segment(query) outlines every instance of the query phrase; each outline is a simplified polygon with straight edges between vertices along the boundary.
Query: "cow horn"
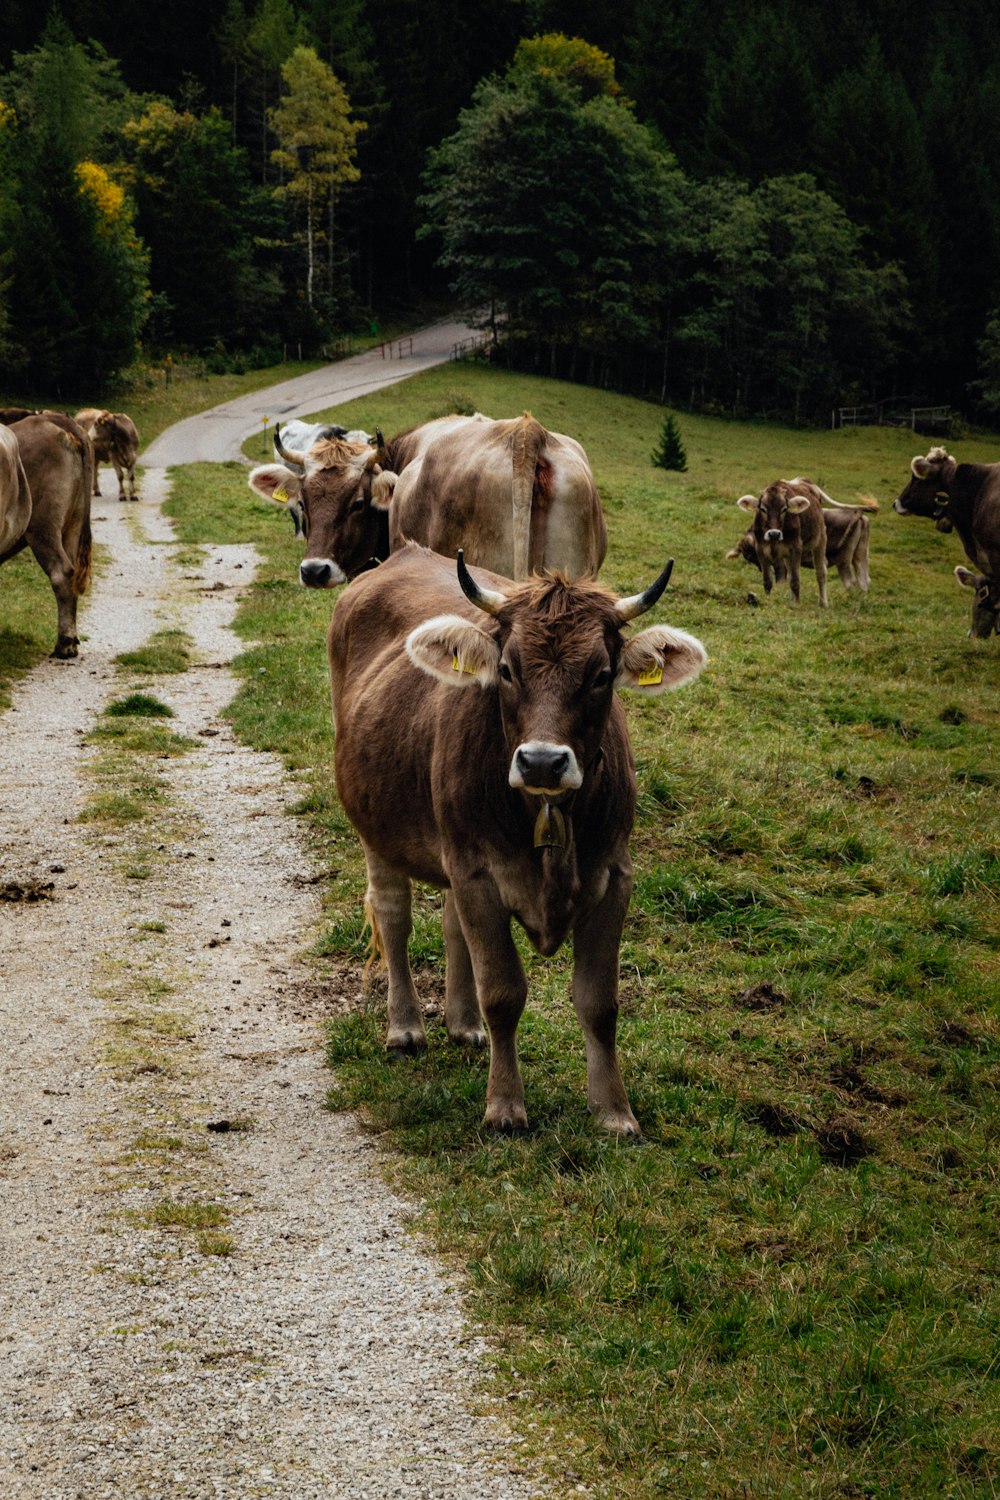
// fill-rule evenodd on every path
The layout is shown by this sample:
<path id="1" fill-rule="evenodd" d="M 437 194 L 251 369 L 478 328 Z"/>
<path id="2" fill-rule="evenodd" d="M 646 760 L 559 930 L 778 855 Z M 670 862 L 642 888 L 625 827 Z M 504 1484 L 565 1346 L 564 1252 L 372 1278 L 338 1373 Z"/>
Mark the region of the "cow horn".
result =
<path id="1" fill-rule="evenodd" d="M 304 453 L 297 452 L 293 450 L 286 450 L 281 441 L 280 432 L 280 424 L 276 423 L 273 438 L 275 448 L 281 458 L 304 468 L 306 462 Z"/>
<path id="2" fill-rule="evenodd" d="M 502 592 L 481 589 L 471 577 L 465 563 L 463 549 L 459 549 L 457 555 L 457 568 L 459 582 L 466 597 L 476 606 L 491 615 L 496 615 L 508 601 Z"/>
<path id="3" fill-rule="evenodd" d="M 386 463 L 388 456 L 384 437 L 380 427 L 376 426 L 375 433 L 375 441 L 378 452 L 380 463 Z"/>
<path id="4" fill-rule="evenodd" d="M 670 559 L 656 581 L 640 593 L 618 601 L 617 612 L 623 622 L 629 621 L 644 613 L 654 606 L 663 593 L 671 576 L 674 560 Z"/>

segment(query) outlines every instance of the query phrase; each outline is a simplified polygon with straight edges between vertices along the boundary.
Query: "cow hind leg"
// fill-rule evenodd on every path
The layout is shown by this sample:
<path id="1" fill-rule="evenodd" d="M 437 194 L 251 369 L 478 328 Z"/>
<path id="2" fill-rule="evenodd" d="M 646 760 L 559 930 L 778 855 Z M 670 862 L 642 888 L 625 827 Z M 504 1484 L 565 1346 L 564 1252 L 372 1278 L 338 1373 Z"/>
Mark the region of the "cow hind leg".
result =
<path id="1" fill-rule="evenodd" d="M 390 1054 L 414 1053 L 427 1047 L 424 1023 L 409 964 L 407 948 L 412 925 L 411 906 L 411 887 L 409 879 L 395 870 L 369 847 L 363 845 L 369 874 L 365 906 L 373 932 L 373 945 L 384 955 L 388 971 L 388 984 L 386 1049 Z"/>
<path id="2" fill-rule="evenodd" d="M 476 1047 L 486 1046 L 486 1036 L 477 996 L 471 958 L 455 905 L 454 897 L 450 891 L 445 894 L 443 917 L 443 927 L 446 950 L 446 986 L 445 1019 L 448 1035 L 455 1042 Z"/>
<path id="3" fill-rule="evenodd" d="M 79 645 L 77 630 L 77 595 L 74 588 L 74 566 L 61 546 L 56 546 L 44 541 L 32 542 L 32 550 L 39 564 L 49 579 L 57 603 L 57 641 L 51 656 L 56 659 L 70 660 L 77 657 Z"/>
<path id="4" fill-rule="evenodd" d="M 823 539 L 813 551 L 813 561 L 817 579 L 820 605 L 824 607 L 828 607 L 827 580 L 827 565 L 825 551 L 825 539 Z"/>

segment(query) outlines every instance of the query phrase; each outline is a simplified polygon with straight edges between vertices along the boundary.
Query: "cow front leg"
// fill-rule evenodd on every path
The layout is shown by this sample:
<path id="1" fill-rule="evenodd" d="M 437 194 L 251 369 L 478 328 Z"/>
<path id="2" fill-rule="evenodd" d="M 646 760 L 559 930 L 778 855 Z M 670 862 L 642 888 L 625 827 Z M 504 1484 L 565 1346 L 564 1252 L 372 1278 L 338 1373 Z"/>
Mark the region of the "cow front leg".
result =
<path id="1" fill-rule="evenodd" d="M 510 917 L 489 877 L 481 876 L 462 881 L 460 890 L 454 889 L 455 904 L 468 945 L 480 1007 L 490 1036 L 490 1060 L 484 1125 L 507 1134 L 528 1127 L 516 1047 L 516 1031 L 527 997 L 527 980 L 510 931 Z"/>
<path id="2" fill-rule="evenodd" d="M 771 560 L 765 553 L 761 559 L 761 568 L 765 592 L 769 594 L 773 590 L 775 579 L 775 571 Z"/>
<path id="3" fill-rule="evenodd" d="M 368 872 L 366 911 L 372 926 L 374 952 L 384 954 L 388 971 L 388 985 L 386 1050 L 391 1053 L 414 1053 L 427 1047 L 424 1023 L 408 960 L 408 940 L 412 929 L 410 881 L 363 843 Z"/>
<path id="4" fill-rule="evenodd" d="M 486 1046 L 486 1036 L 477 996 L 472 962 L 452 891 L 446 891 L 442 922 L 446 951 L 446 986 L 445 1019 L 448 1035 L 455 1042 L 476 1047 Z"/>
<path id="5" fill-rule="evenodd" d="M 631 871 L 623 867 L 613 867 L 603 901 L 574 928 L 574 966 L 572 993 L 574 1007 L 584 1034 L 587 1064 L 587 1107 L 599 1125 L 612 1134 L 632 1138 L 641 1137 L 641 1129 L 631 1109 L 618 1061 L 616 1045 L 620 938 L 632 887 Z"/>

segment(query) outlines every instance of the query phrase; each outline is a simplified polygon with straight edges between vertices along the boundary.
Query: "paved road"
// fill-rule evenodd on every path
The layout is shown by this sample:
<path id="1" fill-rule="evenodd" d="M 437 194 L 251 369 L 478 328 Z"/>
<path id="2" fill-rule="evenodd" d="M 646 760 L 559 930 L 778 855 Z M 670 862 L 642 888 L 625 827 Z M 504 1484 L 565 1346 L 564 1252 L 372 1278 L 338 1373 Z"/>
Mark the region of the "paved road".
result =
<path id="1" fill-rule="evenodd" d="M 393 345 L 393 358 L 383 357 L 378 348 L 214 407 L 171 426 L 142 451 L 139 459 L 145 469 L 197 462 L 218 462 L 242 458 L 241 447 L 248 437 L 261 430 L 263 417 L 285 421 L 295 417 L 305 417 L 396 383 L 415 374 L 448 361 L 454 345 L 473 332 L 463 322 L 443 321 L 414 334 L 411 343 L 404 339 L 405 355 L 398 357 L 399 344 Z"/>

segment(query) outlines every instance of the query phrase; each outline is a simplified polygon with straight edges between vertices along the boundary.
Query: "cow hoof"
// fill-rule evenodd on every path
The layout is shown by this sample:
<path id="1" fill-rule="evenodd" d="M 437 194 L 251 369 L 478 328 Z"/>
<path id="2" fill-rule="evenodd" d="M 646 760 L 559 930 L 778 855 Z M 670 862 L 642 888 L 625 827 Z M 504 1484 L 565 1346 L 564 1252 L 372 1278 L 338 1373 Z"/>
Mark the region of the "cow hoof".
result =
<path id="1" fill-rule="evenodd" d="M 426 1050 L 427 1045 L 426 1036 L 421 1032 L 414 1030 L 408 1030 L 403 1032 L 390 1035 L 386 1041 L 386 1050 L 389 1061 L 393 1061 L 405 1057 L 414 1056 Z"/>
<path id="2" fill-rule="evenodd" d="M 497 1134 L 510 1135 L 526 1131 L 528 1127 L 527 1117 L 524 1109 L 511 1107 L 494 1110 L 488 1110 L 483 1122 L 487 1129 Z"/>
<path id="3" fill-rule="evenodd" d="M 77 658 L 78 654 L 78 641 L 69 641 L 67 642 L 59 642 L 51 654 L 51 659 L 62 660 L 72 660 Z"/>
<path id="4" fill-rule="evenodd" d="M 449 1038 L 454 1044 L 479 1049 L 485 1048 L 487 1041 L 486 1032 L 481 1028 L 469 1028 L 460 1030 L 449 1031 Z"/>

